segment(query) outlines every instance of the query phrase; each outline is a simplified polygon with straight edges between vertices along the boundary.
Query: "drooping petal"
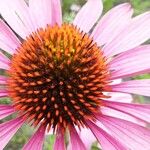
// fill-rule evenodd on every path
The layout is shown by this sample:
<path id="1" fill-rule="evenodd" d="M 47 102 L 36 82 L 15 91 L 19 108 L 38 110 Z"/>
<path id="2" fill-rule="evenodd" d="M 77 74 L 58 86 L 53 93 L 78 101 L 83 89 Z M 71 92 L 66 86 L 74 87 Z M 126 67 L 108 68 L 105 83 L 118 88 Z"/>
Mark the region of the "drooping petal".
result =
<path id="1" fill-rule="evenodd" d="M 150 37 L 150 27 L 149 29 L 150 23 L 150 12 L 148 12 L 134 18 L 126 28 L 116 37 L 110 43 L 105 46 L 104 46 L 103 50 L 106 56 L 109 57 L 120 53 L 136 47 L 148 40 Z"/>
<path id="2" fill-rule="evenodd" d="M 82 130 L 78 132 L 79 135 L 84 144 L 85 144 L 86 150 L 91 150 L 92 145 L 96 140 L 95 136 L 94 136 L 90 130 L 86 128 L 83 128 Z"/>
<path id="3" fill-rule="evenodd" d="M 31 138 L 28 142 L 28 143 L 24 145 L 23 150 L 42 150 L 43 145 L 44 141 L 45 130 L 45 126 L 41 125 L 37 131 L 36 132 Z"/>
<path id="4" fill-rule="evenodd" d="M 60 0 L 51 0 L 52 2 L 52 22 L 53 26 L 55 24 L 61 25 L 62 23 L 62 15 L 61 4 Z"/>
<path id="5" fill-rule="evenodd" d="M 52 149 L 57 150 L 66 150 L 65 146 L 64 135 L 63 131 L 61 129 L 57 129 L 56 137 L 54 145 L 54 148 Z"/>
<path id="6" fill-rule="evenodd" d="M 29 9 L 26 4 L 24 0 L 12 0 L 14 1 L 7 0 L 3 0 L 5 1 L 1 1 L 0 10 L 0 12 L 3 17 L 13 30 L 19 35 L 23 38 L 27 38 L 25 37 L 28 36 L 33 30 L 34 32 L 34 24 L 33 26 L 34 22 L 31 19 L 30 12 L 29 14 Z"/>
<path id="7" fill-rule="evenodd" d="M 0 48 L 4 50 L 5 51 L 10 54 L 14 54 L 16 50 L 16 49 L 20 44 L 20 42 L 16 36 L 6 24 L 0 19 Z"/>
<path id="8" fill-rule="evenodd" d="M 102 2 L 101 0 L 88 0 L 87 2 L 81 9 L 75 18 L 74 22 L 72 23 L 75 25 L 76 25 L 82 30 L 87 33 L 88 33 L 93 26 L 99 18 L 102 12 L 103 7 Z"/>
<path id="9" fill-rule="evenodd" d="M 134 80 L 123 82 L 119 84 L 114 85 L 110 86 L 113 88 L 111 90 L 115 92 L 120 92 L 129 93 L 141 95 L 148 96 L 150 96 L 150 79 L 144 79 L 142 80 Z"/>
<path id="10" fill-rule="evenodd" d="M 124 113 L 131 116 L 144 121 L 150 123 L 150 105 L 148 104 L 144 105 L 146 104 L 135 104 L 125 103 L 117 102 L 103 101 L 105 107 L 108 107 Z"/>
<path id="11" fill-rule="evenodd" d="M 7 97 L 8 96 L 8 92 L 5 90 L 0 89 L 0 98 L 3 97 Z"/>
<path id="12" fill-rule="evenodd" d="M 10 121 L 0 124 L 0 150 L 4 150 L 3 149 L 7 144 L 13 136 L 17 131 L 23 124 L 24 122 L 22 118 L 17 118 L 15 119 L 14 119 Z"/>
<path id="13" fill-rule="evenodd" d="M 138 120 L 135 116 L 131 115 L 130 115 L 122 111 L 120 111 L 116 109 L 105 106 L 101 106 L 101 109 L 100 109 L 102 113 L 102 114 L 113 117 L 123 119 L 134 123 L 138 124 L 142 126 L 146 126 L 147 124 L 147 122 L 143 121 L 143 120 L 138 118 Z"/>
<path id="14" fill-rule="evenodd" d="M 90 121 L 87 121 L 87 123 L 89 127 L 93 133 L 94 134 L 101 145 L 103 150 L 126 150 L 128 149 L 124 147 L 121 143 L 111 136 L 106 132 L 102 129 L 100 128 L 96 125 Z"/>
<path id="15" fill-rule="evenodd" d="M 77 149 L 82 150 L 86 150 L 85 146 L 79 136 L 75 128 L 73 126 L 70 130 L 70 138 L 72 150 L 79 150 Z"/>
<path id="16" fill-rule="evenodd" d="M 106 13 L 99 22 L 95 28 L 92 34 L 92 36 L 99 46 L 101 46 L 109 42 L 123 30 L 131 20 L 131 17 L 133 13 L 133 9 L 132 9 L 130 4 L 129 3 L 125 3 L 120 5 L 119 5 L 115 7 Z"/>
<path id="17" fill-rule="evenodd" d="M 7 77 L 0 75 L 0 84 L 6 84 L 7 80 Z"/>
<path id="18" fill-rule="evenodd" d="M 0 52 L 0 69 L 3 69 L 8 70 L 9 69 L 9 65 L 10 61 L 4 54 Z"/>
<path id="19" fill-rule="evenodd" d="M 144 127 L 138 125 L 134 123 L 132 123 L 128 121 L 112 117 L 108 116 L 103 116 L 105 115 L 100 114 L 98 118 L 100 122 L 101 122 L 110 130 L 112 135 L 121 142 L 127 147 L 130 149 L 135 150 L 139 150 L 143 149 L 148 150 L 150 146 L 150 130 Z"/>
<path id="20" fill-rule="evenodd" d="M 150 45 L 143 45 L 128 51 L 124 53 L 119 55 L 110 62 L 110 70 L 112 70 L 111 75 L 111 79 L 115 79 L 124 77 L 128 77 L 138 75 L 143 73 L 147 73 L 150 72 L 150 53 Z"/>
<path id="21" fill-rule="evenodd" d="M 132 95 L 131 94 L 116 92 L 107 92 L 107 95 L 110 96 L 108 99 L 110 101 L 122 102 L 126 102 L 127 103 L 128 102 L 129 103 L 133 101 Z"/>
<path id="22" fill-rule="evenodd" d="M 0 120 L 14 113 L 15 111 L 13 106 L 7 105 L 0 105 Z"/>
<path id="23" fill-rule="evenodd" d="M 52 23 L 52 11 L 51 13 L 52 8 L 52 4 L 51 0 L 29 0 L 29 8 L 31 12 L 32 16 L 35 20 L 37 25 L 37 28 L 42 28 L 43 26 L 43 28 L 47 26 L 48 24 L 51 25 Z"/>

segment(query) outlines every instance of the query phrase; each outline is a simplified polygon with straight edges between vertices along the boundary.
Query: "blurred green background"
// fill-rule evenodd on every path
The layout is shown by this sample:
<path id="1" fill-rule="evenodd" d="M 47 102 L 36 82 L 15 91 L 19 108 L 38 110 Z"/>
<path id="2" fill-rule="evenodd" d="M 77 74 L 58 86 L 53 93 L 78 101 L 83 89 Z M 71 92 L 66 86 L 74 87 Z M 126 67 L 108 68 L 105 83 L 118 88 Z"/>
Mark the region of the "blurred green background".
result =
<path id="1" fill-rule="evenodd" d="M 133 7 L 135 12 L 134 15 L 137 15 L 142 13 L 148 10 L 150 10 L 150 0 L 103 0 L 104 6 L 104 12 L 102 13 L 105 13 L 114 6 L 124 2 L 129 2 L 131 3 Z M 28 125 L 24 125 L 21 129 L 19 129 L 17 133 L 11 140 L 4 150 L 20 150 L 21 148 L 27 141 L 32 134 L 34 130 L 29 126 Z M 63 20 L 66 22 L 70 22 L 73 20 L 75 16 L 78 11 L 86 1 L 84 0 L 63 0 L 62 3 L 63 16 Z M 47 136 L 45 142 L 44 150 L 52 150 L 52 145 L 54 140 L 54 136 Z M 146 98 L 142 97 L 135 97 L 135 100 L 138 101 L 142 102 L 145 101 Z M 136 77 L 137 78 L 141 79 L 144 78 L 150 78 L 150 75 L 146 74 L 148 75 L 144 75 Z M 99 150 L 99 148 L 97 146 L 97 144 L 93 144 L 92 148 L 90 149 L 95 150 Z M 4 99 L 0 101 L 4 103 L 9 103 L 10 100 L 8 99 Z M 14 117 L 12 116 L 13 117 L 8 117 L 0 122 L 3 122 L 12 118 Z"/>

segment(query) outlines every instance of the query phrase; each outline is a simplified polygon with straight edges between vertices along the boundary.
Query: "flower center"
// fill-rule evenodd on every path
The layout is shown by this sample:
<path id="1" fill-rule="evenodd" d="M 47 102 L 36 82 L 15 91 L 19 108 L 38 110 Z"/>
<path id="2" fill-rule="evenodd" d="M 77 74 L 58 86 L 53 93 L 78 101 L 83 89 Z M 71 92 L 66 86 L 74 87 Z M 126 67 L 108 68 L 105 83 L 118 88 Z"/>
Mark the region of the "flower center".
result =
<path id="1" fill-rule="evenodd" d="M 105 57 L 100 49 L 92 40 L 88 35 L 82 32 L 74 26 L 70 24 L 63 24 L 60 28 L 58 25 L 52 27 L 47 25 L 46 29 L 40 29 L 36 32 L 31 34 L 21 45 L 17 50 L 12 59 L 9 72 L 9 79 L 8 83 L 10 96 L 16 110 L 22 115 L 36 126 L 41 122 L 54 129 L 59 126 L 65 128 L 70 125 L 84 126 L 86 119 L 94 120 L 94 113 L 99 111 L 100 104 L 100 100 L 106 96 L 102 93 L 106 90 L 107 82 L 109 74 L 107 68 Z"/>

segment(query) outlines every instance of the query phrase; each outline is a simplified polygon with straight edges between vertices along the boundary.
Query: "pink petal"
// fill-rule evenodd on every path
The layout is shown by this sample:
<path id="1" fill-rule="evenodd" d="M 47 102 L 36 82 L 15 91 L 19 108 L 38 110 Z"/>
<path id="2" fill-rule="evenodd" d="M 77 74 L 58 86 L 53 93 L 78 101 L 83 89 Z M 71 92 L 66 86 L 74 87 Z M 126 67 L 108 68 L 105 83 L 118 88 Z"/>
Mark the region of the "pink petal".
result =
<path id="1" fill-rule="evenodd" d="M 100 114 L 99 118 L 98 116 L 99 121 L 100 121 L 110 130 L 112 135 L 130 149 L 135 150 L 148 150 L 150 146 L 150 130 L 131 122 L 124 120 L 112 117 L 105 116 Z"/>
<path id="2" fill-rule="evenodd" d="M 79 136 L 84 144 L 84 145 L 86 149 L 87 150 L 91 150 L 91 148 L 94 142 L 96 142 L 96 138 L 95 137 L 92 133 L 88 128 L 82 128 L 80 131 L 77 127 L 76 129 L 77 131 Z M 70 141 L 67 147 L 67 150 L 72 150 L 72 146 Z"/>
<path id="3" fill-rule="evenodd" d="M 9 69 L 9 65 L 10 61 L 4 54 L 0 52 L 0 69 L 3 69 L 8 70 Z"/>
<path id="4" fill-rule="evenodd" d="M 107 95 L 111 97 L 106 100 L 112 101 L 121 102 L 126 102 L 127 103 L 128 102 L 129 103 L 133 101 L 133 99 L 131 95 L 131 94 L 122 93 L 118 92 L 108 92 Z"/>
<path id="5" fill-rule="evenodd" d="M 0 124 L 0 150 L 2 150 L 7 144 L 13 136 L 17 131 L 23 124 L 24 122 L 22 118 L 18 118 L 14 119 L 10 121 Z"/>
<path id="6" fill-rule="evenodd" d="M 35 20 L 37 25 L 37 28 L 43 27 L 43 28 L 47 26 L 48 24 L 51 25 L 52 23 L 52 11 L 51 13 L 52 7 L 51 0 L 29 0 L 29 6 L 32 16 Z"/>
<path id="7" fill-rule="evenodd" d="M 0 13 L 1 13 L 3 17 L 6 21 L 11 27 L 15 32 L 23 38 L 27 38 L 25 37 L 28 36 L 33 30 L 34 32 L 34 22 L 31 21 L 31 17 L 29 11 L 29 9 L 24 0 L 12 0 L 14 1 L 7 0 L 3 0 L 5 1 L 1 1 L 0 9 Z"/>
<path id="8" fill-rule="evenodd" d="M 91 150 L 92 145 L 96 140 L 95 136 L 93 135 L 89 129 L 85 128 L 82 129 L 82 130 L 78 132 L 81 139 L 85 145 L 86 149 L 87 150 Z"/>
<path id="9" fill-rule="evenodd" d="M 110 86 L 112 87 L 112 91 L 115 92 L 120 92 L 129 93 L 141 95 L 148 96 L 150 96 L 150 79 L 145 79 L 143 80 L 135 80 L 123 82 L 119 84 L 114 85 Z"/>
<path id="10" fill-rule="evenodd" d="M 55 143 L 54 144 L 54 148 L 52 149 L 57 150 L 66 150 L 65 146 L 64 135 L 63 131 L 60 129 L 58 129 L 56 135 Z"/>
<path id="11" fill-rule="evenodd" d="M 87 121 L 87 123 L 89 127 L 93 133 L 96 137 L 99 142 L 100 143 L 103 150 L 127 150 L 127 148 L 126 148 L 114 138 L 111 136 L 106 132 L 102 129 L 100 128 L 96 125 L 90 121 Z"/>
<path id="12" fill-rule="evenodd" d="M 62 15 L 61 4 L 60 0 L 51 0 L 52 2 L 52 22 L 53 26 L 55 24 L 61 25 L 62 23 Z"/>
<path id="13" fill-rule="evenodd" d="M 0 120 L 14 113 L 15 111 L 13 107 L 9 105 L 0 105 Z"/>
<path id="14" fill-rule="evenodd" d="M 147 73 L 150 72 L 150 53 L 150 45 L 144 45 L 139 47 L 138 47 L 128 51 L 120 55 L 119 55 L 110 62 L 110 70 L 114 70 L 111 73 L 111 79 L 115 79 L 124 77 L 128 77 L 138 75 L 143 73 Z"/>
<path id="15" fill-rule="evenodd" d="M 0 98 L 3 97 L 7 97 L 8 96 L 8 92 L 5 90 L 0 89 Z"/>
<path id="16" fill-rule="evenodd" d="M 99 22 L 95 28 L 92 34 L 92 36 L 96 42 L 97 42 L 99 46 L 103 45 L 109 42 L 124 29 L 131 20 L 131 17 L 133 13 L 133 9 L 132 9 L 130 4 L 129 3 L 125 3 L 120 5 L 119 5 L 115 7 L 106 13 Z"/>
<path id="17" fill-rule="evenodd" d="M 103 48 L 103 50 L 106 56 L 112 56 L 122 52 L 124 52 L 128 50 L 136 47 L 148 40 L 150 37 L 150 27 L 149 29 L 150 23 L 150 12 L 148 12 L 134 18 L 130 23 L 122 32 L 107 45 Z"/>
<path id="18" fill-rule="evenodd" d="M 3 76 L 0 75 L 0 84 L 6 84 L 7 80 L 7 77 Z"/>
<path id="19" fill-rule="evenodd" d="M 16 50 L 17 46 L 18 48 L 20 44 L 20 42 L 16 36 L 6 24 L 0 19 L 0 48 L 4 50 L 8 53 L 10 54 L 14 54 Z"/>
<path id="20" fill-rule="evenodd" d="M 147 122 L 143 121 L 143 120 L 138 118 L 134 116 L 129 114 L 130 113 L 126 113 L 121 110 L 121 111 L 117 109 L 111 107 L 111 108 L 106 106 L 102 106 L 100 109 L 102 113 L 102 114 L 113 117 L 123 119 L 134 123 L 138 124 L 142 126 L 147 126 Z"/>
<path id="21" fill-rule="evenodd" d="M 103 7 L 102 2 L 101 0 L 88 0 L 87 2 L 81 9 L 75 18 L 74 22 L 73 23 L 73 24 L 78 26 L 82 31 L 83 29 L 83 31 L 88 33 L 90 30 L 94 25 L 99 18 L 102 12 Z"/>
<path id="22" fill-rule="evenodd" d="M 43 126 L 40 126 L 38 130 L 36 132 L 31 138 L 28 142 L 28 143 L 24 145 L 23 150 L 42 150 L 43 145 L 44 141 L 45 131 L 45 126 L 41 125 Z"/>
<path id="23" fill-rule="evenodd" d="M 150 104 L 144 105 L 146 104 L 135 104 L 125 103 L 117 102 L 103 101 L 105 107 L 108 107 L 124 113 L 131 116 L 144 121 L 150 123 Z"/>
<path id="24" fill-rule="evenodd" d="M 72 150 L 86 150 L 85 146 L 79 136 L 75 128 L 73 126 L 70 130 L 70 137 Z"/>

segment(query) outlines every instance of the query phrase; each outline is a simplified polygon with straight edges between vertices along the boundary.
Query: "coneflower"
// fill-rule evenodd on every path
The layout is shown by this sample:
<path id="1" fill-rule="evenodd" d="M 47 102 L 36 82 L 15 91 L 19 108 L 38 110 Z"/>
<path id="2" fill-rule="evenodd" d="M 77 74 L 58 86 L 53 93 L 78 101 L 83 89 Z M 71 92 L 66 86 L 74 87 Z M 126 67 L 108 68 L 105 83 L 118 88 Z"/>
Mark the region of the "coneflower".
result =
<path id="1" fill-rule="evenodd" d="M 29 0 L 29 4 L 26 4 L 24 0 L 0 0 L 0 13 L 7 23 L 0 19 L 0 47 L 3 51 L 0 54 L 0 69 L 3 70 L 5 75 L 0 75 L 0 83 L 2 87 L 0 90 L 0 97 L 9 97 L 12 102 L 8 105 L 0 105 L 0 119 L 4 118 L 14 113 L 16 114 L 16 118 L 7 122 L 0 124 L 0 149 L 4 148 L 11 138 L 25 122 L 38 129 L 29 141 L 23 148 L 25 150 L 42 150 L 45 132 L 53 131 L 56 136 L 54 150 L 62 150 L 66 149 L 64 137 L 66 132 L 69 132 L 71 147 L 72 150 L 83 150 L 87 149 L 78 133 L 84 129 L 90 129 L 93 134 L 100 144 L 103 150 L 146 150 L 150 149 L 150 131 L 141 125 L 125 118 L 117 116 L 113 111 L 123 114 L 136 119 L 144 123 L 150 123 L 150 105 L 132 104 L 126 102 L 122 99 L 119 103 L 115 99 L 111 99 L 111 94 L 116 92 L 136 94 L 150 96 L 150 79 L 126 81 L 116 84 L 111 81 L 121 79 L 132 77 L 141 74 L 150 72 L 150 45 L 140 45 L 149 39 L 150 35 L 150 13 L 148 12 L 133 18 L 132 17 L 133 11 L 129 3 L 125 3 L 115 7 L 102 17 L 93 30 L 92 29 L 102 13 L 102 4 L 101 0 L 88 0 L 86 4 L 82 7 L 72 23 L 63 23 L 62 18 L 60 0 Z M 4 51 L 9 54 L 4 56 Z"/>

